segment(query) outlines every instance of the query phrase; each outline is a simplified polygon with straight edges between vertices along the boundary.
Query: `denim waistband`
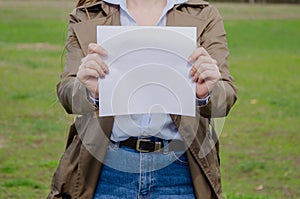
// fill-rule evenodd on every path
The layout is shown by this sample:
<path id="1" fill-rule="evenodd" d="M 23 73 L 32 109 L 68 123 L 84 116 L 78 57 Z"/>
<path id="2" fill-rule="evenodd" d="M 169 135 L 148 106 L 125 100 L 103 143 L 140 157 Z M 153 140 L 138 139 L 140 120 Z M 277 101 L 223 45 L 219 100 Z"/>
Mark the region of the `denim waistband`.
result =
<path id="1" fill-rule="evenodd" d="M 168 151 L 166 148 L 164 152 L 156 153 L 158 152 L 142 153 L 138 152 L 134 149 L 124 146 L 119 146 L 118 143 L 110 143 L 108 147 L 106 157 L 103 163 L 108 166 L 117 170 L 134 173 L 140 172 L 140 165 L 142 161 L 146 165 L 152 165 L 147 169 L 151 170 L 155 170 L 163 168 L 175 162 L 179 162 L 184 163 L 179 158 L 187 159 L 185 151 Z"/>

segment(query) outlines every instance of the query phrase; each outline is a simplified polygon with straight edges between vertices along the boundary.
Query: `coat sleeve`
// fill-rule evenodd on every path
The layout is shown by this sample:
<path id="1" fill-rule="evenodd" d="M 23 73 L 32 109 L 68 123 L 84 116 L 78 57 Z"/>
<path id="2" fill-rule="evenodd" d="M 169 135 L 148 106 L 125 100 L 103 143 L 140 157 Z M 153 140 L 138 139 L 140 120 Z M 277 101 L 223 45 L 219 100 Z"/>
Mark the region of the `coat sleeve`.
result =
<path id="1" fill-rule="evenodd" d="M 202 33 L 200 37 L 200 46 L 204 47 L 212 57 L 217 61 L 220 73 L 221 73 L 221 78 L 210 92 L 211 97 L 209 103 L 204 106 L 198 107 L 202 116 L 210 118 L 217 117 L 223 117 L 227 115 L 235 102 L 237 98 L 237 89 L 234 84 L 234 81 L 229 72 L 227 59 L 229 55 L 228 45 L 227 47 L 226 33 L 224 27 L 222 18 L 218 11 L 215 7 L 210 5 L 203 10 L 204 12 L 208 12 L 207 17 L 208 22 L 206 27 Z"/>
<path id="2" fill-rule="evenodd" d="M 70 15 L 68 29 L 68 34 L 66 44 L 66 59 L 64 71 L 61 75 L 61 79 L 57 86 L 57 94 L 59 99 L 61 103 L 65 109 L 69 114 L 79 114 L 81 115 L 93 112 L 97 109 L 96 108 L 93 103 L 89 100 L 88 95 L 88 91 L 86 87 L 78 80 L 76 76 L 81 60 L 84 56 L 84 52 L 80 45 L 76 35 L 73 28 L 74 24 L 81 22 L 76 16 L 76 8 Z"/>

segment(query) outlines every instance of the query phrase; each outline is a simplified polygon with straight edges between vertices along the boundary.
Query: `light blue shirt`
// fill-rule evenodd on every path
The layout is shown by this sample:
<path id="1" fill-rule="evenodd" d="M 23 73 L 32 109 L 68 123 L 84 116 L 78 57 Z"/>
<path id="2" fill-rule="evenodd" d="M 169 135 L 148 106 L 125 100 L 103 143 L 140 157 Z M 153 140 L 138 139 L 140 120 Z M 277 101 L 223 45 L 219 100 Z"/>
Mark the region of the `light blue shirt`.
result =
<path id="1" fill-rule="evenodd" d="M 131 136 L 142 137 L 154 136 L 169 140 L 173 139 L 177 139 L 182 140 L 177 128 L 171 118 L 169 114 L 153 114 L 150 113 L 146 114 L 139 114 L 129 115 L 115 116 L 115 122 L 114 122 L 111 136 L 111 140 L 116 141 L 121 141 L 126 139 Z M 122 26 L 137 26 L 136 22 L 129 12 L 126 5 L 126 0 L 105 0 L 105 2 L 118 5 L 120 6 L 120 20 Z M 186 2 L 186 0 L 167 0 L 166 5 L 159 20 L 158 21 L 157 26 L 166 26 L 167 16 L 167 12 L 174 7 L 175 4 Z"/>
<path id="2" fill-rule="evenodd" d="M 124 26 L 137 26 L 137 24 L 135 20 L 130 14 L 128 10 L 126 5 L 127 1 L 125 0 L 104 0 L 105 2 L 117 5 L 121 6 L 120 7 L 120 15 L 121 25 Z M 157 26 L 166 26 L 167 12 L 174 7 L 174 5 L 186 2 L 188 0 L 166 0 L 166 5 L 157 24 Z"/>

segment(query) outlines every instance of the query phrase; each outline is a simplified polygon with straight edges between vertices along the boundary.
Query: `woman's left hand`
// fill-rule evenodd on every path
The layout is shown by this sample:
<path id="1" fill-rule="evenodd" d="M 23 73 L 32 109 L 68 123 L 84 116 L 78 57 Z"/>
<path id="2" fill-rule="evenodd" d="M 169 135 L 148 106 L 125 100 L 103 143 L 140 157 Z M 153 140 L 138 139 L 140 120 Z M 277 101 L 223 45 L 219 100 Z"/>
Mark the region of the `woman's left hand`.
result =
<path id="1" fill-rule="evenodd" d="M 191 64 L 193 65 L 190 71 L 190 75 L 193 77 L 193 81 L 196 82 L 196 95 L 199 99 L 204 98 L 209 95 L 209 93 L 212 89 L 217 81 L 220 80 L 221 76 L 219 69 L 217 65 L 217 61 L 213 59 L 203 47 L 198 47 L 200 48 L 195 49 L 189 57 L 188 59 Z"/>

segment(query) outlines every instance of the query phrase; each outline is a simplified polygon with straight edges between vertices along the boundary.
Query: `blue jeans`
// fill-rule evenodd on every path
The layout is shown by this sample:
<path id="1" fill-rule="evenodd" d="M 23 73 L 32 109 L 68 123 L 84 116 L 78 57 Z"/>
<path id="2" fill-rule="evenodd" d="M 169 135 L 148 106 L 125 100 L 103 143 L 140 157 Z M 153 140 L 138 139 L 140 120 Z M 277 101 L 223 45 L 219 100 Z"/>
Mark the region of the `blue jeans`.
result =
<path id="1" fill-rule="evenodd" d="M 166 148 L 164 152 L 142 153 L 137 152 L 133 149 L 124 147 L 119 148 L 118 143 L 112 144 L 108 147 L 107 155 L 101 172 L 96 190 L 94 195 L 94 199 L 176 199 L 195 199 L 194 191 L 186 155 L 183 151 L 179 152 L 170 151 Z"/>

